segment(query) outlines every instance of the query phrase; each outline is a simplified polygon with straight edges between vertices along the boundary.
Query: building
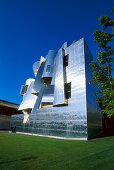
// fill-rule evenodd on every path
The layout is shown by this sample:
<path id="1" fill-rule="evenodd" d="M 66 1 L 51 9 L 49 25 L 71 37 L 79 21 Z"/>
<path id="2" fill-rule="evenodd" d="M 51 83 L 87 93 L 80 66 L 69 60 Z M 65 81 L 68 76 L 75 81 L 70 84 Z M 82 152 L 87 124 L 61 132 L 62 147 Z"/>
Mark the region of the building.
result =
<path id="1" fill-rule="evenodd" d="M 23 115 L 16 115 L 12 116 L 12 124 L 16 125 L 17 131 L 22 132 L 52 136 L 67 138 L 82 139 L 86 140 L 91 138 L 96 135 L 102 131 L 102 120 L 99 106 L 96 100 L 94 93 L 96 89 L 95 85 L 89 84 L 89 81 L 92 77 L 92 70 L 89 64 L 93 58 L 91 53 L 83 37 L 81 40 L 75 41 L 70 45 L 69 43 L 65 42 L 56 54 L 55 50 L 50 50 L 44 59 L 42 56 L 40 60 L 33 64 L 33 70 L 35 75 L 35 79 L 28 79 L 25 84 L 21 89 L 21 95 L 23 95 L 23 100 L 18 109 L 23 111 Z"/>
<path id="2" fill-rule="evenodd" d="M 4 130 L 3 131 L 11 129 L 10 128 L 10 123 L 11 115 L 22 114 L 22 112 L 18 110 L 18 107 L 19 105 L 15 103 L 10 102 L 0 99 L 0 130 Z"/>

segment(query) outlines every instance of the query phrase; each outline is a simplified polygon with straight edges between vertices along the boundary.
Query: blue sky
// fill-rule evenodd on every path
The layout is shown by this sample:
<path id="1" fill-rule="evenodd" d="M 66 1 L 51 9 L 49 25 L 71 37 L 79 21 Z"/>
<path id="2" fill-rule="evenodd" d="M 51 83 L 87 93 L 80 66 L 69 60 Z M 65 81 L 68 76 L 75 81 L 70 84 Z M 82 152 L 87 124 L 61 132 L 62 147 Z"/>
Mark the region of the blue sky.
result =
<path id="1" fill-rule="evenodd" d="M 76 0 L 0 0 L 0 99 L 2 99 L 17 103 L 21 102 L 22 98 L 20 95 L 20 89 L 21 85 L 25 84 L 26 78 L 34 78 L 32 66 L 35 61 L 39 60 L 41 55 L 45 57 L 48 51 L 48 50 L 52 49 L 57 51 L 66 40 L 71 44 L 74 40 L 78 40 L 83 37 L 84 37 L 93 55 L 94 59 L 96 58 L 96 53 L 98 49 L 96 44 L 94 43 L 92 34 L 94 30 L 100 28 L 98 24 L 99 24 L 98 19 L 101 14 L 108 14 L 110 17 L 112 14 L 110 11 L 113 5 L 114 0 L 80 0 L 82 1 Z"/>

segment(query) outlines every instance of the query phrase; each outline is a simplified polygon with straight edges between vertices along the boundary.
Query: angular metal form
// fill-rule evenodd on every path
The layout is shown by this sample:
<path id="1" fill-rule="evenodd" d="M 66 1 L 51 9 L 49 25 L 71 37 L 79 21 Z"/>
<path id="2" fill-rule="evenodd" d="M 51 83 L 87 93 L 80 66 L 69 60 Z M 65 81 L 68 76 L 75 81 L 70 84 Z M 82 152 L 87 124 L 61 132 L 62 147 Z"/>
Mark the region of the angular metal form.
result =
<path id="1" fill-rule="evenodd" d="M 37 134 L 58 137 L 76 139 L 82 139 L 88 140 L 102 131 L 102 121 L 100 109 L 94 94 L 96 87 L 88 83 L 92 76 L 92 70 L 89 64 L 92 59 L 92 55 L 83 37 L 82 39 L 73 42 L 71 45 L 66 42 L 64 43 L 57 53 L 53 50 L 49 51 L 46 57 L 46 61 L 35 63 L 33 67 L 34 72 L 36 76 L 34 81 L 32 81 L 32 84 L 28 86 L 27 91 L 22 89 L 23 99 L 19 109 L 24 111 L 24 116 L 20 115 L 12 115 L 11 123 L 17 127 L 17 131 Z M 31 112 L 27 114 L 27 109 L 31 107 Z M 33 96 L 35 97 L 33 102 Z"/>
<path id="2" fill-rule="evenodd" d="M 40 66 L 40 61 L 38 61 L 34 63 L 33 66 L 33 70 L 35 77 L 36 77 L 38 70 Z"/>
<path id="3" fill-rule="evenodd" d="M 56 58 L 56 70 L 55 81 L 54 96 L 54 106 L 58 105 L 62 105 L 65 104 L 65 100 L 64 87 L 65 82 L 64 75 L 63 66 L 64 68 L 63 61 L 65 53 L 63 49 L 61 48 L 58 52 Z"/>
<path id="4" fill-rule="evenodd" d="M 54 60 L 56 55 L 56 51 L 52 50 L 50 50 L 49 49 L 48 54 L 46 57 L 46 61 L 43 73 L 42 78 L 46 84 L 50 84 L 53 76 L 54 64 Z"/>
<path id="5" fill-rule="evenodd" d="M 26 81 L 25 88 L 27 85 L 27 89 L 26 93 L 24 93 L 22 102 L 21 103 L 18 110 L 28 110 L 30 112 L 32 108 L 33 108 L 37 98 L 37 95 L 36 97 L 33 93 L 32 95 L 32 90 L 34 85 L 35 79 L 27 79 Z"/>

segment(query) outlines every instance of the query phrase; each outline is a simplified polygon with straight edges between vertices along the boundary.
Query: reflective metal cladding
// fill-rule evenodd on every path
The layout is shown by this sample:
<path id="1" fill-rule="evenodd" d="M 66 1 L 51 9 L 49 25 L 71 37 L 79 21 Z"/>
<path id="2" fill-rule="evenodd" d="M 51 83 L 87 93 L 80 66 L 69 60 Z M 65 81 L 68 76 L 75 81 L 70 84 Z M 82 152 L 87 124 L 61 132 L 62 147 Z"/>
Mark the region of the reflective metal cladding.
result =
<path id="1" fill-rule="evenodd" d="M 22 132 L 38 134 L 50 136 L 63 137 L 67 138 L 80 139 L 89 139 L 96 135 L 102 131 L 102 122 L 100 109 L 94 94 L 96 87 L 88 83 L 92 76 L 92 70 L 89 64 L 92 59 L 92 55 L 83 37 L 81 40 L 75 41 L 70 45 L 69 43 L 65 42 L 62 46 L 57 53 L 53 50 L 49 50 L 48 55 L 47 53 L 46 58 L 42 57 L 40 61 L 35 62 L 33 65 L 33 70 L 35 75 L 35 79 L 27 80 L 26 85 L 21 87 L 21 95 L 23 96 L 23 100 L 20 105 L 19 109 L 23 111 L 23 115 L 13 115 L 11 119 L 11 124 L 17 127 L 17 131 Z"/>

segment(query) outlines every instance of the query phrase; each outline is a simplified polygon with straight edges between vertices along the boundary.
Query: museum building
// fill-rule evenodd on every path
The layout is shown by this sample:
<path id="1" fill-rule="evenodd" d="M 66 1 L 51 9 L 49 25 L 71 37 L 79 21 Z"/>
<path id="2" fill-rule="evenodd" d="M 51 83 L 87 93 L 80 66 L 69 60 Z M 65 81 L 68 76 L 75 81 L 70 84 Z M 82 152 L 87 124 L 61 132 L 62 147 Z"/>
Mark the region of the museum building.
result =
<path id="1" fill-rule="evenodd" d="M 47 55 L 45 57 L 41 56 L 41 59 L 33 64 L 33 70 L 35 77 L 34 79 L 31 78 L 27 79 L 25 84 L 21 88 L 21 94 L 23 97 L 22 101 L 18 109 L 23 112 L 23 114 L 13 115 L 11 117 L 11 126 L 15 126 L 18 132 L 35 134 L 49 136 L 53 137 L 66 138 L 87 140 L 98 134 L 102 132 L 102 121 L 100 107 L 96 101 L 95 92 L 97 87 L 89 83 L 89 82 L 92 77 L 92 69 L 90 63 L 93 59 L 92 55 L 83 37 L 81 40 L 75 41 L 71 44 L 65 42 L 62 46 L 57 52 L 53 50 L 49 50 Z"/>

